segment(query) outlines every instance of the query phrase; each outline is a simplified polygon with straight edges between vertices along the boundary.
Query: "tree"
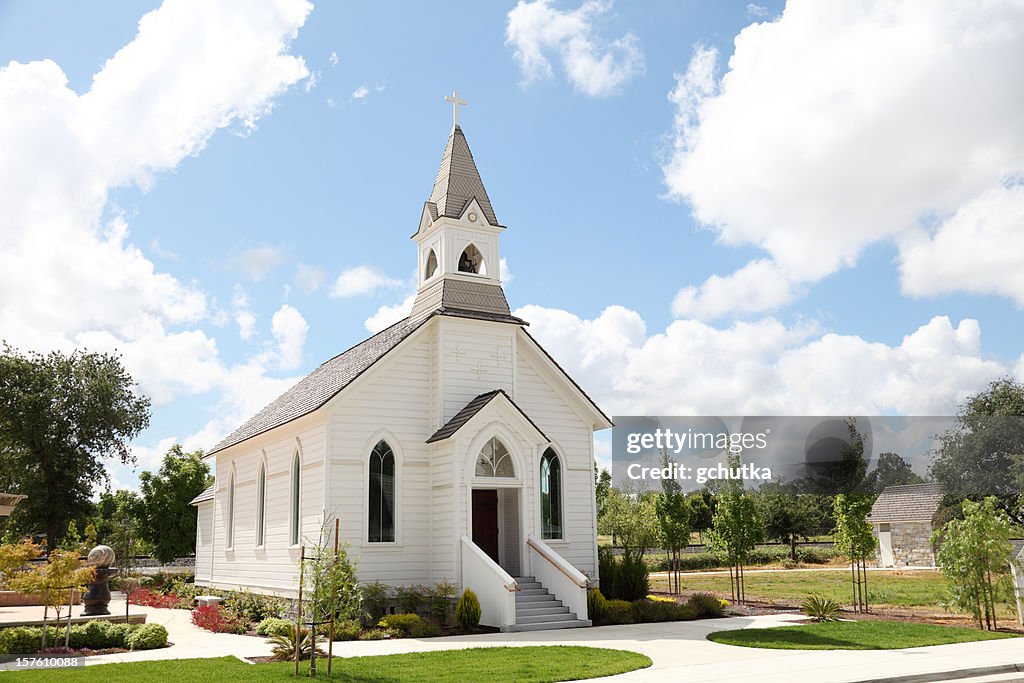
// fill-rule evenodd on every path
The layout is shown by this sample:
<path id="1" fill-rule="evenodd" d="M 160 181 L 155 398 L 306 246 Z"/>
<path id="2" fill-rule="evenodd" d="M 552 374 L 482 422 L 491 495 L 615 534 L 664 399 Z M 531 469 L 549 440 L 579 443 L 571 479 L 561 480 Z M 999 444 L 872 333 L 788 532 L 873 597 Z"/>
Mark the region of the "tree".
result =
<path id="1" fill-rule="evenodd" d="M 871 525 L 867 520 L 873 504 L 872 497 L 841 493 L 836 496 L 834 503 L 834 514 L 836 525 L 834 532 L 836 549 L 850 558 L 853 605 L 855 611 L 868 612 L 868 602 L 866 560 L 869 556 L 873 557 L 877 544 Z"/>
<path id="2" fill-rule="evenodd" d="M 716 502 L 714 495 L 706 488 L 693 493 L 687 497 L 690 519 L 690 526 L 693 531 L 697 531 L 700 536 L 700 542 L 703 543 L 703 534 L 711 528 Z"/>
<path id="3" fill-rule="evenodd" d="M 167 452 L 157 473 L 143 472 L 139 476 L 141 485 L 140 526 L 141 535 L 152 547 L 157 560 L 166 563 L 179 556 L 189 555 L 194 552 L 196 541 L 197 509 L 189 503 L 213 482 L 208 467 L 202 460 L 202 451 L 185 452 L 180 444 L 176 444 Z"/>
<path id="4" fill-rule="evenodd" d="M 892 486 L 924 483 L 924 479 L 912 471 L 911 466 L 896 453 L 887 452 L 879 455 L 878 464 L 867 476 L 866 489 L 875 494 L 879 494 L 887 487 Z"/>
<path id="5" fill-rule="evenodd" d="M 763 523 L 766 538 L 788 544 L 790 548 L 790 556 L 793 561 L 797 560 L 796 548 L 798 540 L 802 539 L 806 540 L 820 528 L 821 522 L 818 508 L 810 495 L 797 493 L 791 487 L 779 482 L 767 482 L 760 489 L 756 500 L 759 514 Z"/>
<path id="6" fill-rule="evenodd" d="M 937 555 L 937 561 L 950 584 L 952 601 L 959 608 L 972 613 L 980 628 L 994 630 L 997 626 L 995 605 L 1000 596 L 1009 594 L 1009 564 L 1012 560 L 1011 523 L 1006 514 L 998 508 L 998 498 L 991 496 L 979 503 L 968 499 L 962 502 L 962 519 L 953 519 L 933 534 L 933 542 L 941 545 Z"/>
<path id="7" fill-rule="evenodd" d="M 112 493 L 108 491 L 102 492 L 96 505 L 94 521 L 99 541 L 103 542 L 113 547 L 110 539 L 125 522 L 126 518 L 131 518 L 133 525 L 137 526 L 142 513 L 141 506 L 141 500 L 137 492 L 126 489 L 120 489 Z"/>
<path id="8" fill-rule="evenodd" d="M 866 477 L 868 461 L 865 457 L 866 445 L 864 436 L 858 431 L 856 418 L 850 416 L 846 421 L 849 439 L 843 446 L 839 453 L 839 459 L 829 464 L 823 471 L 823 477 L 819 482 L 819 486 L 823 488 L 822 492 L 827 494 L 838 493 L 852 494 L 864 492 L 866 485 Z"/>
<path id="9" fill-rule="evenodd" d="M 744 568 L 750 553 L 763 538 L 763 527 L 754 501 L 737 481 L 727 480 L 721 486 L 712 522 L 712 526 L 707 535 L 709 548 L 725 555 L 729 563 L 731 592 L 733 600 L 741 603 L 745 601 Z M 736 454 L 728 457 L 729 467 L 734 469 L 740 467 L 740 456 Z"/>
<path id="10" fill-rule="evenodd" d="M 690 533 L 689 511 L 686 498 L 678 481 L 672 478 L 666 478 L 662 480 L 662 491 L 655 500 L 655 509 L 660 528 L 662 545 L 670 554 L 672 580 L 670 586 L 672 592 L 678 593 L 680 589 L 679 558 L 681 551 L 688 545 Z M 667 469 L 671 463 L 666 451 L 662 451 L 662 463 Z"/>
<path id="11" fill-rule="evenodd" d="M 596 461 L 594 465 L 595 477 L 595 492 L 597 516 L 600 517 L 602 513 L 611 488 L 612 478 L 610 472 L 606 469 L 602 469 L 599 474 Z"/>
<path id="12" fill-rule="evenodd" d="M 966 498 L 979 499 L 988 495 L 996 495 L 1000 507 L 1017 524 L 1024 523 L 1024 517 L 1017 505 L 1024 482 L 1024 417 L 1024 384 L 1010 378 L 993 381 L 987 389 L 967 399 L 961 406 L 954 426 L 940 437 L 930 471 L 931 475 L 940 483 L 948 499 L 961 500 Z"/>
<path id="13" fill-rule="evenodd" d="M 49 553 L 47 562 L 30 571 L 16 576 L 12 583 L 16 590 L 37 596 L 44 607 L 42 647 L 46 647 L 46 622 L 48 609 L 55 609 L 56 617 L 59 626 L 62 610 L 65 606 L 69 607 L 69 620 L 71 598 L 74 592 L 83 588 L 95 578 L 95 567 L 82 565 L 78 551 L 54 550 Z"/>
<path id="14" fill-rule="evenodd" d="M 622 491 L 611 489 L 609 493 L 602 519 L 604 532 L 613 535 L 622 549 L 625 558 L 641 560 L 647 551 L 658 544 L 660 531 L 655 504 L 655 495 L 626 489 Z"/>
<path id="15" fill-rule="evenodd" d="M 5 343 L 0 358 L 0 469 L 13 477 L 13 490 L 29 495 L 16 508 L 10 522 L 16 529 L 28 532 L 45 531 L 49 549 L 56 548 L 71 519 L 84 517 L 91 512 L 91 496 L 95 485 L 108 480 L 106 460 L 133 463 L 128 442 L 146 427 L 149 421 L 149 399 L 135 394 L 135 384 L 116 356 L 78 351 L 68 355 L 55 351 L 45 355 L 34 353 L 24 355 Z"/>

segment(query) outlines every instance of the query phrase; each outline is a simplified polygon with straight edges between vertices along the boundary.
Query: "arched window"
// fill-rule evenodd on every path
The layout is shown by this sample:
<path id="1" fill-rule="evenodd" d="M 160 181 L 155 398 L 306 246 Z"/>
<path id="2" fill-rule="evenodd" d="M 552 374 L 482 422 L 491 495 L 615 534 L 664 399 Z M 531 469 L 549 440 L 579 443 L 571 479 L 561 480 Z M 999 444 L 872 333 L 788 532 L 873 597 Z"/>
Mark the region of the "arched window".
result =
<path id="1" fill-rule="evenodd" d="M 561 506 L 562 502 L 562 477 L 560 461 L 553 449 L 549 448 L 543 453 L 540 464 L 541 516 L 542 539 L 563 539 Z"/>
<path id="2" fill-rule="evenodd" d="M 478 274 L 486 274 L 486 268 L 482 254 L 474 244 L 470 244 L 465 249 L 459 259 L 458 272 Z"/>
<path id="3" fill-rule="evenodd" d="M 233 469 L 229 476 L 227 500 L 226 527 L 226 547 L 230 548 L 233 547 L 233 535 L 235 485 L 235 475 Z"/>
<path id="4" fill-rule="evenodd" d="M 301 478 L 301 463 L 298 451 L 296 451 L 293 458 L 291 482 L 290 537 L 290 541 L 291 545 L 298 545 L 300 537 L 300 510 Z"/>
<path id="5" fill-rule="evenodd" d="M 515 475 L 512 459 L 506 447 L 496 437 L 492 437 L 484 446 L 478 456 L 475 468 L 475 475 L 483 477 L 514 477 Z"/>
<path id="6" fill-rule="evenodd" d="M 395 542 L 395 456 L 387 441 L 381 440 L 374 446 L 369 457 L 369 501 L 368 542 Z"/>
<path id="7" fill-rule="evenodd" d="M 436 255 L 432 248 L 429 252 L 426 262 L 424 273 L 424 280 L 430 279 L 432 277 L 436 274 L 438 267 L 438 263 Z"/>
<path id="8" fill-rule="evenodd" d="M 265 541 L 265 528 L 266 474 L 265 464 L 261 461 L 257 479 L 256 495 L 257 499 L 256 503 L 257 509 L 256 546 L 263 546 Z"/>

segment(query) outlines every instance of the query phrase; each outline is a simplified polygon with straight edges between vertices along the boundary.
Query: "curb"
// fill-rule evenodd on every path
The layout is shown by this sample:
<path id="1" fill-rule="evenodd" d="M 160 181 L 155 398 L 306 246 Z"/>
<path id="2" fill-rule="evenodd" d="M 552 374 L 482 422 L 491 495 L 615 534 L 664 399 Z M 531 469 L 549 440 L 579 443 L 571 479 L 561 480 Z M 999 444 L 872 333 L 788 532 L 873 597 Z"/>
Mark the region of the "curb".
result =
<path id="1" fill-rule="evenodd" d="M 980 676 L 1020 672 L 1024 672 L 1024 662 L 1007 664 L 928 673 L 916 674 L 892 677 L 865 679 L 859 680 L 854 683 L 928 683 L 940 681 L 947 681 Z"/>

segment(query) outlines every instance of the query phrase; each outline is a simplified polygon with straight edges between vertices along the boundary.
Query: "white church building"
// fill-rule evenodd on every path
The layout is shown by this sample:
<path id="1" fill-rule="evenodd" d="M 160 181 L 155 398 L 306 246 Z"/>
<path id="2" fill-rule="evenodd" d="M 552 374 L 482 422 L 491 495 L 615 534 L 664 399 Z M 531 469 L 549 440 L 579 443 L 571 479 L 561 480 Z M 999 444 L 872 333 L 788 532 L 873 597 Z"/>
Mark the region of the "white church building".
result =
<path id="1" fill-rule="evenodd" d="M 318 541 L 322 525 L 337 519 L 361 581 L 405 586 L 449 581 L 474 591 L 481 602 L 484 624 L 512 631 L 587 625 L 586 588 L 598 575 L 592 432 L 610 427 L 612 422 L 527 331 L 527 322 L 511 315 L 501 284 L 500 239 L 505 229 L 498 221 L 457 118 L 429 198 L 425 204 L 415 234 L 419 280 L 411 315 L 325 362 L 206 453 L 217 483 L 193 501 L 198 509 L 196 584 L 288 596 L 296 594 L 300 547 Z"/>

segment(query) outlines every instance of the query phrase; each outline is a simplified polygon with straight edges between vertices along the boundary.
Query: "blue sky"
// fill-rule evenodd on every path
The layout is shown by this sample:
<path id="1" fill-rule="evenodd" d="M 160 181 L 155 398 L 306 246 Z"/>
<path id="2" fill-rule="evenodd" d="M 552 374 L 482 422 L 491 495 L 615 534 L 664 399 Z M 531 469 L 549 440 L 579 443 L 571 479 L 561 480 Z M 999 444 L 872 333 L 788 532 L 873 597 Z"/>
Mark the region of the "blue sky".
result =
<path id="1" fill-rule="evenodd" d="M 469 102 L 460 117 L 504 233 L 509 303 L 533 324 L 532 331 L 610 413 L 948 413 L 965 396 L 999 375 L 1022 375 L 1024 167 L 1024 88 L 1012 67 L 1023 59 L 1019 5 L 835 3 L 827 13 L 812 3 L 572 2 L 319 3 L 311 9 L 289 0 L 255 18 L 237 5 L 172 1 L 143 3 L 0 2 L 0 109 L 0 143 L 6 142 L 4 205 L 17 207 L 0 226 L 8 279 L 0 278 L 0 336 L 21 347 L 118 349 L 154 403 L 152 426 L 135 444 L 141 467 L 152 467 L 173 440 L 206 447 L 294 380 L 396 316 L 412 291 L 414 231 L 452 122 L 443 97 L 456 87 Z M 135 473 L 120 467 L 114 485 L 134 485 Z M 54 256 L 54 243 L 79 246 Z"/>

